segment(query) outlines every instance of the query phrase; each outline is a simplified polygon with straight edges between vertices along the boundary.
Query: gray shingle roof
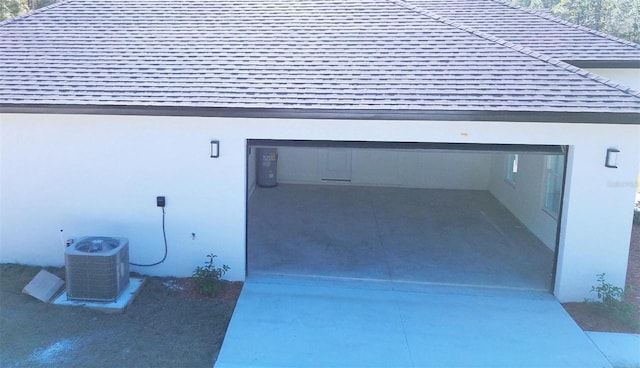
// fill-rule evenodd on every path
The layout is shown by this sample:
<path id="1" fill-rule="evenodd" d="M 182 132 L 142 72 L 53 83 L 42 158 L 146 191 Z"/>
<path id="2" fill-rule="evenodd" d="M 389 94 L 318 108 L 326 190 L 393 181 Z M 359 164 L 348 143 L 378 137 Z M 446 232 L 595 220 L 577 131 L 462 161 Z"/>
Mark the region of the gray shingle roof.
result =
<path id="1" fill-rule="evenodd" d="M 461 24 L 523 46 L 562 60 L 578 61 L 582 63 L 589 61 L 631 61 L 640 63 L 640 45 L 613 37 L 596 31 L 569 23 L 542 12 L 524 9 L 506 3 L 500 0 L 406 0 L 412 4 L 447 18 L 454 22 Z"/>
<path id="2" fill-rule="evenodd" d="M 104 2 L 89 0 L 70 0 L 0 26 L 0 97 L 3 108 L 28 105 L 105 106 L 136 106 L 264 109 L 333 110 L 359 111 L 512 112 L 640 113 L 640 95 L 563 63 L 490 37 L 476 35 L 400 1 L 379 0 L 230 0 L 181 2 L 172 0 L 112 0 Z"/>

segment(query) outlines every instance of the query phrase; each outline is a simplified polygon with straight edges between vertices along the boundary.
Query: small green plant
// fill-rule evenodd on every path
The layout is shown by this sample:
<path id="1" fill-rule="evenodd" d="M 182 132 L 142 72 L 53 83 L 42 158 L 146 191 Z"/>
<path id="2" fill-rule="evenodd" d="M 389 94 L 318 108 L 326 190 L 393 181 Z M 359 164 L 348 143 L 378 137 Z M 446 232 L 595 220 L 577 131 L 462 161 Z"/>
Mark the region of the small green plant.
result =
<path id="1" fill-rule="evenodd" d="M 210 296 L 215 296 L 219 290 L 222 276 L 231 268 L 226 264 L 221 267 L 215 267 L 214 260 L 217 256 L 212 253 L 205 256 L 208 258 L 203 267 L 197 266 L 192 275 L 197 289 L 200 294 Z"/>
<path id="2" fill-rule="evenodd" d="M 605 273 L 596 275 L 599 286 L 592 286 L 591 292 L 595 292 L 597 296 L 597 300 L 591 302 L 599 302 L 605 304 L 603 305 L 612 306 L 623 301 L 625 290 L 620 287 L 618 287 L 606 282 L 605 277 Z"/>
<path id="3" fill-rule="evenodd" d="M 591 292 L 597 294 L 597 299 L 586 299 L 585 301 L 601 311 L 617 318 L 623 322 L 635 328 L 640 323 L 637 319 L 638 310 L 636 306 L 625 301 L 625 292 L 631 290 L 629 286 L 625 289 L 606 282 L 605 273 L 597 275 L 598 286 L 592 286 Z"/>

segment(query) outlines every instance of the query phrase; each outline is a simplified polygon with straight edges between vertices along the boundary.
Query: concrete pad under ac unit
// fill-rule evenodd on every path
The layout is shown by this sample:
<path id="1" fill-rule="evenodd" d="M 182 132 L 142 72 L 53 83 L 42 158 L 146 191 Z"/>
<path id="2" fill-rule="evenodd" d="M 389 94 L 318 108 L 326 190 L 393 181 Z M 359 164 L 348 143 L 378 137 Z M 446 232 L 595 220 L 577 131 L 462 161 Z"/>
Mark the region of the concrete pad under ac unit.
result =
<path id="1" fill-rule="evenodd" d="M 116 301 L 110 302 L 83 300 L 78 300 L 68 299 L 66 291 L 56 298 L 53 304 L 58 305 L 82 307 L 86 307 L 92 309 L 99 310 L 106 313 L 123 313 L 128 305 L 130 305 L 133 300 L 140 290 L 145 280 L 141 278 L 130 278 L 130 283 L 118 298 Z"/>

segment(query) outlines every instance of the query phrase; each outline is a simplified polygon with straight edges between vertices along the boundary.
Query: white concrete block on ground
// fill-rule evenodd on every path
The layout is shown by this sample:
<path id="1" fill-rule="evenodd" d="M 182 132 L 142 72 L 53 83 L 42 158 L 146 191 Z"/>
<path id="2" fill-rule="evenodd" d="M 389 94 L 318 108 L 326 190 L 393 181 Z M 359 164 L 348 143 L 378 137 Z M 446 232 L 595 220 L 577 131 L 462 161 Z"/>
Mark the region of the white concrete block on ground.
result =
<path id="1" fill-rule="evenodd" d="M 32 296 L 46 303 L 48 303 L 64 284 L 64 281 L 56 276 L 42 269 L 31 281 L 31 282 L 24 287 L 22 291 L 24 293 Z"/>

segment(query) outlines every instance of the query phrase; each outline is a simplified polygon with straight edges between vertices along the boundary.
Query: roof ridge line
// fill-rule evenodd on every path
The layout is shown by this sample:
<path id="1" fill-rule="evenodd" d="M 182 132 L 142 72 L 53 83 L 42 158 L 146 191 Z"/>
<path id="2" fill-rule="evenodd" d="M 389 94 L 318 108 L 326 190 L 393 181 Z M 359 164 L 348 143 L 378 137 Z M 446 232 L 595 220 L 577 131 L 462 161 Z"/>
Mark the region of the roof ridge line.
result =
<path id="1" fill-rule="evenodd" d="M 385 0 L 400 6 L 448 25 L 498 44 L 509 48 L 515 51 L 537 59 L 552 65 L 556 66 L 583 77 L 605 85 L 618 90 L 629 95 L 640 98 L 640 92 L 604 77 L 567 63 L 559 59 L 547 55 L 513 42 L 508 41 L 466 25 L 460 24 L 425 8 L 405 2 L 405 0 Z"/>
<path id="2" fill-rule="evenodd" d="M 535 9 L 526 8 L 510 3 L 505 0 L 488 0 L 509 7 L 523 11 L 535 16 L 567 26 L 584 31 L 597 36 L 629 46 L 640 49 L 640 44 L 627 40 L 596 30 L 564 20 L 552 14 L 547 14 Z"/>
<path id="3" fill-rule="evenodd" d="M 44 7 L 30 11 L 22 15 L 2 21 L 0 23 L 0 27 L 4 26 L 5 24 L 14 22 L 22 20 L 30 17 L 41 12 L 73 1 L 74 0 L 60 0 Z"/>

